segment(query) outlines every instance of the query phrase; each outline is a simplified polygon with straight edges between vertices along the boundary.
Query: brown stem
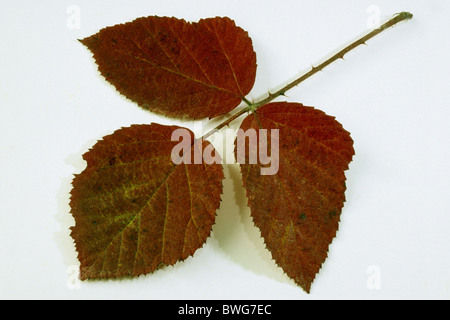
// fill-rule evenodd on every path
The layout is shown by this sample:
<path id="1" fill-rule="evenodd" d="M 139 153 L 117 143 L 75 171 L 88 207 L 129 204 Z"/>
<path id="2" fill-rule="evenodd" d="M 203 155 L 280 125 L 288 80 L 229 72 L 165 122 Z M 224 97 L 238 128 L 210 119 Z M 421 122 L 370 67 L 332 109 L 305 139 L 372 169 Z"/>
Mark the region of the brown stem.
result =
<path id="1" fill-rule="evenodd" d="M 228 125 L 233 121 L 238 118 L 245 113 L 246 113 L 252 110 L 252 105 L 251 105 L 247 107 L 238 112 L 226 120 L 204 135 L 203 134 L 202 139 L 205 139 L 209 137 L 213 134 L 218 131 L 224 127 Z"/>
<path id="2" fill-rule="evenodd" d="M 235 114 L 204 135 L 201 139 L 205 139 L 207 138 L 222 128 L 228 125 L 233 121 L 245 113 L 250 111 L 254 111 L 260 107 L 269 103 L 276 98 L 286 93 L 286 92 L 312 76 L 334 62 L 340 59 L 343 59 L 346 54 L 357 47 L 364 44 L 369 40 L 389 28 L 402 21 L 412 19 L 413 15 L 408 12 L 402 12 L 397 14 L 387 22 L 378 28 L 370 32 L 343 49 L 316 67 L 314 67 L 309 71 L 274 93 L 270 93 L 268 97 L 256 103 L 252 103 L 245 98 L 243 100 L 248 106 Z"/>
<path id="3" fill-rule="evenodd" d="M 387 29 L 393 26 L 402 21 L 411 19 L 414 16 L 408 12 L 403 12 L 396 15 L 390 20 L 378 28 L 372 31 L 340 51 L 316 67 L 312 67 L 312 69 L 284 87 L 274 93 L 270 93 L 268 97 L 258 102 L 253 105 L 254 110 L 270 102 L 279 96 L 284 95 L 286 92 L 312 76 L 326 67 L 332 63 L 340 59 L 343 59 L 346 54 L 357 47 L 364 44 L 369 40 L 382 32 Z"/>

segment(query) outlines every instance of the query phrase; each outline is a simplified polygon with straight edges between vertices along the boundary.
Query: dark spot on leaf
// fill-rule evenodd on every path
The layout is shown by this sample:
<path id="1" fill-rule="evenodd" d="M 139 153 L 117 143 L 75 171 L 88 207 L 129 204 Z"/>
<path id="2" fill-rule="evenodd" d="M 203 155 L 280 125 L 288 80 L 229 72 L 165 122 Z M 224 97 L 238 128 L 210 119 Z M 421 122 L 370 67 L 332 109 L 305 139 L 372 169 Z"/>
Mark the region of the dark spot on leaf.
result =
<path id="1" fill-rule="evenodd" d="M 159 37 L 159 41 L 162 42 L 164 42 L 166 39 L 168 35 L 164 33 L 160 33 Z"/>

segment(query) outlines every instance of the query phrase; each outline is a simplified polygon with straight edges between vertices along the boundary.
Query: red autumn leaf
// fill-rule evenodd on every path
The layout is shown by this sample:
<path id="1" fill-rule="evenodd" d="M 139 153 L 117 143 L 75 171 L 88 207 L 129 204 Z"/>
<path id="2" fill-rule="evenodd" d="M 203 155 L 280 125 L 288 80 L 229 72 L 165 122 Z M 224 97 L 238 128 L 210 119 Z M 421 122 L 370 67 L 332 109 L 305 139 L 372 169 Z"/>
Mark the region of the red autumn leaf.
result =
<path id="1" fill-rule="evenodd" d="M 132 22 L 105 28 L 96 34 L 81 40 L 93 53 L 100 72 L 121 93 L 144 108 L 167 116 L 197 118 L 214 117 L 228 112 L 238 106 L 253 86 L 256 73 L 256 56 L 253 50 L 252 42 L 247 33 L 228 18 L 215 18 L 203 19 L 196 23 L 189 23 L 181 19 L 151 16 L 137 19 Z"/>
<path id="2" fill-rule="evenodd" d="M 190 256 L 204 244 L 211 231 L 215 218 L 215 211 L 219 207 L 223 175 L 221 164 L 176 164 L 172 161 L 171 152 L 178 141 L 171 141 L 172 132 L 180 127 L 153 124 L 149 125 L 135 125 L 128 128 L 123 128 L 104 138 L 83 156 L 87 163 L 87 168 L 74 178 L 70 204 L 72 213 L 76 222 L 71 234 L 75 241 L 80 263 L 80 279 L 110 278 L 139 275 L 149 273 L 164 265 L 171 265 Z M 210 143 L 196 141 L 190 151 L 211 149 Z M 189 131 L 192 140 L 194 135 Z"/>
<path id="3" fill-rule="evenodd" d="M 309 293 L 311 284 L 327 256 L 328 248 L 336 234 L 345 198 L 345 172 L 354 154 L 353 143 L 349 133 L 332 117 L 319 110 L 296 103 L 270 103 L 260 108 L 244 119 L 241 128 L 245 133 L 249 129 L 267 129 L 267 136 L 262 130 L 259 139 L 268 140 L 268 149 L 273 148 L 270 129 L 278 129 L 279 144 L 278 173 L 271 175 L 261 175 L 261 168 L 268 167 L 259 161 L 254 164 L 249 163 L 249 155 L 241 167 L 243 183 L 247 193 L 248 202 L 255 225 L 259 228 L 269 251 L 276 262 L 290 278 Z"/>

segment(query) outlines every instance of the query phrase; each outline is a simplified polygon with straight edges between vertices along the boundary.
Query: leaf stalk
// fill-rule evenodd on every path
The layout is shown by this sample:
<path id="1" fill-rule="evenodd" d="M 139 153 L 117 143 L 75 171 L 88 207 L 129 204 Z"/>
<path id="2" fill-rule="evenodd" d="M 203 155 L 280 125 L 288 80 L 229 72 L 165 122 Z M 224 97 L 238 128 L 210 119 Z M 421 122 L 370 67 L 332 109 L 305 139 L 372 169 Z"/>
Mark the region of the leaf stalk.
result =
<path id="1" fill-rule="evenodd" d="M 403 21 L 409 20 L 413 18 L 413 14 L 406 12 L 401 12 L 396 15 L 378 28 L 375 29 L 365 35 L 344 48 L 334 55 L 315 67 L 313 66 L 310 71 L 307 72 L 274 93 L 269 93 L 267 97 L 257 102 L 252 103 L 244 97 L 243 100 L 247 105 L 247 107 L 241 110 L 220 124 L 215 128 L 204 135 L 201 139 L 206 139 L 217 131 L 226 126 L 242 115 L 248 112 L 253 112 L 259 108 L 269 103 L 278 97 L 284 95 L 289 90 L 297 86 L 301 83 L 325 68 L 334 62 L 340 59 L 344 59 L 344 56 L 351 51 L 361 45 L 365 45 L 367 41 L 371 39 L 377 35 Z"/>

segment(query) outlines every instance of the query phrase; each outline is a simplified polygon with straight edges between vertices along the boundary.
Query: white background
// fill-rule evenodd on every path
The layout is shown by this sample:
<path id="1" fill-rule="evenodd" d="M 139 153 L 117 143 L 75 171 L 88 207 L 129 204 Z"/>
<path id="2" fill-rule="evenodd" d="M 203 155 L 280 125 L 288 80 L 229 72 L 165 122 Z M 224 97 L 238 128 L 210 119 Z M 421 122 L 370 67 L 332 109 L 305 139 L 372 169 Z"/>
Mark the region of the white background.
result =
<path id="1" fill-rule="evenodd" d="M 0 8 L 0 298 L 7 299 L 348 299 L 450 299 L 450 148 L 450 1 L 444 0 L 412 1 L 258 0 L 70 1 L 2 1 Z M 229 16 L 252 37 L 258 61 L 257 81 L 248 99 L 255 100 L 297 76 L 367 31 L 379 11 L 382 22 L 401 11 L 411 11 L 416 17 L 380 35 L 288 93 L 288 100 L 315 106 L 336 117 L 353 136 L 356 155 L 347 172 L 347 197 L 338 234 L 330 248 L 329 256 L 312 286 L 311 295 L 306 294 L 275 265 L 252 222 L 235 165 L 227 165 L 223 201 L 210 239 L 192 258 L 149 275 L 130 280 L 86 282 L 76 282 L 77 257 L 68 228 L 74 224 L 68 203 L 73 174 L 81 172 L 85 166 L 82 156 L 97 140 L 121 127 L 141 123 L 181 124 L 175 120 L 159 117 L 142 110 L 118 94 L 99 74 L 90 53 L 77 40 L 97 32 L 104 27 L 150 15 L 173 16 L 191 21 L 206 17 Z M 183 122 L 184 126 L 198 129 L 199 123 Z"/>

